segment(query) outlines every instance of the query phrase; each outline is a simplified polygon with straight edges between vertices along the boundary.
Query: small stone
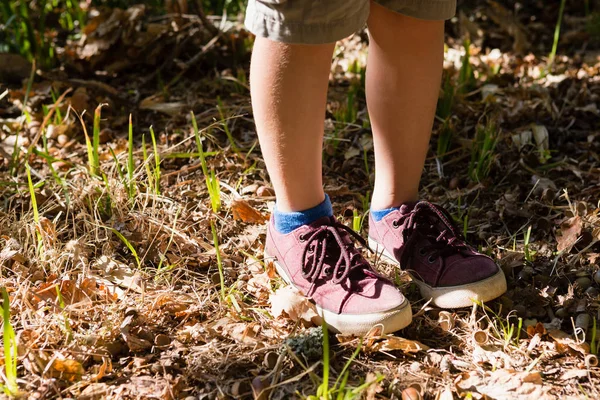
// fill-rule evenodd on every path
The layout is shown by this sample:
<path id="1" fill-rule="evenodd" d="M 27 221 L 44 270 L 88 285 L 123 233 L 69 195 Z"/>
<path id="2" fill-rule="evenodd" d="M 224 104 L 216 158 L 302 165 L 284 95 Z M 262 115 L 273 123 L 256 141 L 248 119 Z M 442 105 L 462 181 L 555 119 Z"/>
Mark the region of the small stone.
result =
<path id="1" fill-rule="evenodd" d="M 563 319 L 567 318 L 569 316 L 569 312 L 564 308 L 559 308 L 555 313 L 556 317 Z"/>
<path id="2" fill-rule="evenodd" d="M 256 193 L 258 197 L 270 197 L 275 196 L 275 193 L 273 189 L 265 186 L 262 186 L 257 189 Z"/>
<path id="3" fill-rule="evenodd" d="M 39 128 L 41 125 L 40 121 L 34 120 L 31 121 L 26 124 L 26 125 L 28 129 L 32 129 L 35 128 L 39 129 Z"/>
<path id="4" fill-rule="evenodd" d="M 587 303 L 586 299 L 579 299 L 576 306 L 575 311 L 577 314 L 586 312 L 587 307 Z"/>
<path id="5" fill-rule="evenodd" d="M 57 141 L 60 146 L 63 146 L 67 144 L 69 140 L 68 136 L 64 134 L 59 134 L 57 138 Z"/>
<path id="6" fill-rule="evenodd" d="M 586 313 L 577 316 L 575 323 L 575 326 L 582 329 L 583 331 L 587 332 L 589 326 L 590 320 L 590 316 Z"/>
<path id="7" fill-rule="evenodd" d="M 589 287 L 585 292 L 587 295 L 593 298 L 598 297 L 600 294 L 600 290 L 594 287 Z"/>
<path id="8" fill-rule="evenodd" d="M 595 271 L 597 272 L 595 273 L 593 278 L 596 283 L 600 285 L 600 270 L 597 270 L 599 271 Z"/>
<path id="9" fill-rule="evenodd" d="M 454 189 L 458 188 L 460 182 L 458 178 L 459 177 L 453 177 L 450 181 L 448 186 L 450 190 L 454 190 Z"/>
<path id="10" fill-rule="evenodd" d="M 46 137 L 49 139 L 56 139 L 59 133 L 59 131 L 53 124 L 49 124 L 46 129 Z"/>
<path id="11" fill-rule="evenodd" d="M 518 305 L 514 306 L 514 310 L 516 313 L 518 317 L 525 318 L 527 317 L 527 308 L 524 306 L 520 304 L 516 304 Z"/>
<path id="12" fill-rule="evenodd" d="M 519 273 L 519 278 L 520 280 L 528 282 L 531 278 L 533 274 L 533 268 L 529 267 L 530 266 L 525 266 Z"/>
<path id="13" fill-rule="evenodd" d="M 127 352 L 127 347 L 124 343 L 119 340 L 109 342 L 104 346 L 109 353 L 110 353 L 113 358 L 118 356 Z"/>
<path id="14" fill-rule="evenodd" d="M 576 285 L 580 287 L 583 290 L 585 290 L 591 286 L 592 282 L 588 277 L 583 277 L 579 278 L 575 281 Z"/>
<path id="15" fill-rule="evenodd" d="M 258 185 L 256 184 L 251 184 L 247 186 L 246 186 L 241 190 L 241 194 L 244 195 L 253 194 L 257 191 L 258 187 Z"/>
<path id="16" fill-rule="evenodd" d="M 217 271 L 217 273 L 213 273 L 211 276 L 211 282 L 214 284 L 220 284 L 221 280 L 220 275 Z"/>
<path id="17" fill-rule="evenodd" d="M 497 212 L 493 211 L 489 211 L 487 212 L 486 213 L 486 217 L 490 220 L 497 220 L 499 218 L 499 214 Z"/>
<path id="18" fill-rule="evenodd" d="M 412 387 L 408 387 L 402 391 L 401 398 L 403 400 L 421 400 L 422 398 L 420 394 L 416 389 Z"/>
<path id="19" fill-rule="evenodd" d="M 155 344 L 156 345 L 160 347 L 164 347 L 168 346 L 171 342 L 171 339 L 166 335 L 162 334 L 158 334 L 155 338 L 154 340 Z"/>

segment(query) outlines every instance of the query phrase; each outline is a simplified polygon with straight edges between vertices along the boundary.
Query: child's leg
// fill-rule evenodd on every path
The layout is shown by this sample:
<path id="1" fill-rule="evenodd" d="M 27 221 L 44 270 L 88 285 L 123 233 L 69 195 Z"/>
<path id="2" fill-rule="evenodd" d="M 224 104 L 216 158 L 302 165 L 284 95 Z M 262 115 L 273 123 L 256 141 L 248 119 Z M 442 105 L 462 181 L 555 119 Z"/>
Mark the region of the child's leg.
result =
<path id="1" fill-rule="evenodd" d="M 251 93 L 253 110 L 257 129 L 265 162 L 276 193 L 278 211 L 286 212 L 307 210 L 323 202 L 325 196 L 322 183 L 322 145 L 328 80 L 334 43 L 313 45 L 288 44 L 257 37 L 253 49 L 250 72 Z"/>
<path id="2" fill-rule="evenodd" d="M 371 209 L 378 210 L 399 206 L 404 202 L 417 200 L 419 183 L 428 147 L 441 80 L 443 57 L 444 22 L 421 20 L 399 14 L 371 1 L 371 10 L 368 22 L 370 37 L 366 83 L 367 102 L 374 138 L 376 177 Z"/>

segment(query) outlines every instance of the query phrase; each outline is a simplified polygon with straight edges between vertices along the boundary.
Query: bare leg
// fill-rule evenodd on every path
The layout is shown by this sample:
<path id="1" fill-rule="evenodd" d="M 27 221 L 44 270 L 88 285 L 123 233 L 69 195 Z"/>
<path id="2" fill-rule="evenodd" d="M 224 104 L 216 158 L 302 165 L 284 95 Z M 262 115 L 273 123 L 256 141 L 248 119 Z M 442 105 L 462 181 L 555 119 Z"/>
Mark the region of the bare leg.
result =
<path id="1" fill-rule="evenodd" d="M 334 43 L 321 45 L 292 45 L 257 37 L 253 49 L 250 74 L 252 105 L 263 156 L 276 193 L 278 210 L 284 212 L 305 210 L 320 204 L 324 199 L 322 176 L 322 146 L 328 82 Z"/>
<path id="2" fill-rule="evenodd" d="M 372 204 L 372 208 L 376 210 L 399 206 L 404 202 L 417 200 L 419 183 L 428 147 L 440 86 L 443 58 L 443 40 L 444 22 L 421 20 L 401 15 L 372 2 L 368 25 L 370 37 L 366 83 L 367 102 L 374 138 L 375 164 L 376 175 Z"/>

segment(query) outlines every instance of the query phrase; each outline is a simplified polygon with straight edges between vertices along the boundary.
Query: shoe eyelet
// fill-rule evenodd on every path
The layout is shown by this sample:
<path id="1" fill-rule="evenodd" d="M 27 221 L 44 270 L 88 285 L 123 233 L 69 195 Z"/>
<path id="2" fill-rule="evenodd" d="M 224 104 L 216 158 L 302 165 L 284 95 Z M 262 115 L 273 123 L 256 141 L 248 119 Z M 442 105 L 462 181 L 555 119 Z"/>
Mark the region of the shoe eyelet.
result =
<path id="1" fill-rule="evenodd" d="M 304 234 L 300 234 L 302 235 L 298 235 L 300 236 L 298 237 L 300 242 L 305 242 L 307 239 L 305 235 Z"/>
<path id="2" fill-rule="evenodd" d="M 398 221 L 396 220 L 395 219 L 392 223 L 393 228 L 397 228 L 396 229 L 400 227 L 398 226 L 400 226 Z"/>
<path id="3" fill-rule="evenodd" d="M 331 275 L 332 271 L 331 268 L 324 268 L 323 270 L 324 274 L 328 276 Z"/>
<path id="4" fill-rule="evenodd" d="M 431 256 L 430 255 L 427 259 L 427 261 L 429 264 L 433 264 L 436 260 L 438 258 Z"/>
<path id="5" fill-rule="evenodd" d="M 418 252 L 420 256 L 425 256 L 427 252 L 426 252 L 425 248 L 420 248 Z"/>

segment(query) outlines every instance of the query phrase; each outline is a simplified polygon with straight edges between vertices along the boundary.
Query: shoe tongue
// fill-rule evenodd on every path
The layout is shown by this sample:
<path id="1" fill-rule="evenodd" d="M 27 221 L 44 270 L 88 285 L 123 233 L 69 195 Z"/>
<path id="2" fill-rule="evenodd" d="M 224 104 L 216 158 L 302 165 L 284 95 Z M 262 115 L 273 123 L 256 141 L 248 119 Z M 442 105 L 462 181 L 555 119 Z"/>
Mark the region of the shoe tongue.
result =
<path id="1" fill-rule="evenodd" d="M 408 203 L 403 203 L 399 208 L 399 212 L 402 214 L 406 214 L 413 210 L 417 203 L 418 202 L 406 202 Z"/>
<path id="2" fill-rule="evenodd" d="M 313 228 L 317 228 L 323 225 L 332 225 L 335 220 L 335 217 L 331 216 L 323 216 L 325 217 L 321 217 L 314 221 L 309 224 L 308 225 Z"/>

